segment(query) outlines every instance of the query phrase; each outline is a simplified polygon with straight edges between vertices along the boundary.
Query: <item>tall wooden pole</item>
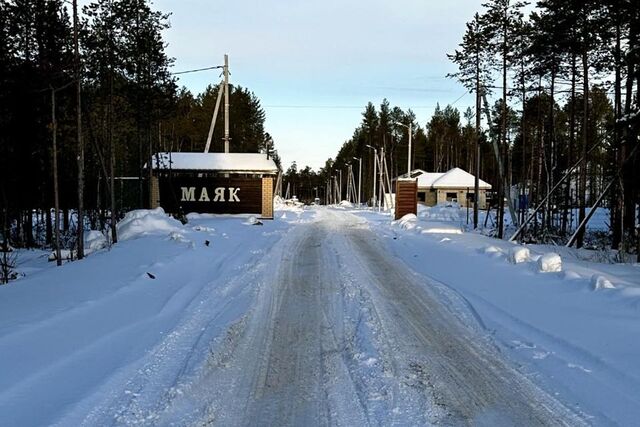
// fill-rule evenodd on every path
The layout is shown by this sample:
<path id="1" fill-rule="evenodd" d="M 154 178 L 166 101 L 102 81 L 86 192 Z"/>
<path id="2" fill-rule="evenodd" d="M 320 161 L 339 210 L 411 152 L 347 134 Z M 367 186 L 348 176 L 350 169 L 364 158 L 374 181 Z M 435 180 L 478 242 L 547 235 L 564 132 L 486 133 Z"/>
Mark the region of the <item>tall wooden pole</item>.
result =
<path id="1" fill-rule="evenodd" d="M 359 164 L 358 191 L 358 204 L 360 208 L 361 206 L 361 194 L 362 174 L 362 157 L 360 157 L 359 160 Z"/>
<path id="2" fill-rule="evenodd" d="M 224 147 L 225 153 L 229 153 L 229 89 L 228 85 L 229 77 L 228 56 L 226 53 L 224 56 L 224 91 L 225 96 L 224 115 Z"/>

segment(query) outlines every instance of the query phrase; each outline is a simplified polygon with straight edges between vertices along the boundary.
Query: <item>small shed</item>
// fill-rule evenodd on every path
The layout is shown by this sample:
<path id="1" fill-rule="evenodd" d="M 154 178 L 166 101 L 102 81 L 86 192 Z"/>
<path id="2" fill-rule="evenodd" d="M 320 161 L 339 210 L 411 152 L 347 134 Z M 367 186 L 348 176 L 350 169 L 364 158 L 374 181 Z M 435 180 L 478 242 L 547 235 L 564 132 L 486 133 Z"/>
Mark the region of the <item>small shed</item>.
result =
<path id="1" fill-rule="evenodd" d="M 414 170 L 409 174 L 402 175 L 398 178 L 406 178 L 408 177 L 417 179 L 417 196 L 418 202 L 429 206 L 433 206 L 440 203 L 451 202 L 457 203 L 463 207 L 472 207 L 474 202 L 475 194 L 475 176 L 457 167 L 445 172 L 429 172 L 419 169 Z M 478 204 L 480 209 L 486 209 L 486 192 L 492 188 L 490 184 L 482 180 L 479 180 L 479 193 Z"/>
<path id="2" fill-rule="evenodd" d="M 263 218 L 273 218 L 274 179 L 279 171 L 274 161 L 265 154 L 257 153 L 204 153 L 182 152 L 163 152 L 152 155 L 152 165 L 153 173 L 150 198 L 151 207 L 162 207 L 168 212 L 185 214 L 190 212 L 228 214 L 259 214 Z"/>

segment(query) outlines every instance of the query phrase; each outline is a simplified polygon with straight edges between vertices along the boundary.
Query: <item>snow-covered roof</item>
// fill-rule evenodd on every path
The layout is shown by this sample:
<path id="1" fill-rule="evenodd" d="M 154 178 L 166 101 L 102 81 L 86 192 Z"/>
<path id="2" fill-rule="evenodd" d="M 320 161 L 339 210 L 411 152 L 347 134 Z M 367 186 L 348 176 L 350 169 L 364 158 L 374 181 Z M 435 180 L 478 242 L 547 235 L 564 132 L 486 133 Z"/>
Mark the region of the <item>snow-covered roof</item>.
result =
<path id="1" fill-rule="evenodd" d="M 435 182 L 441 177 L 445 174 L 443 173 L 432 173 L 426 172 L 419 176 L 418 177 L 418 187 L 432 187 Z"/>
<path id="2" fill-rule="evenodd" d="M 419 188 L 473 188 L 475 177 L 469 173 L 459 168 L 454 168 L 446 172 L 428 172 L 418 169 L 411 171 L 411 177 L 417 177 Z M 479 189 L 492 189 L 491 185 L 482 180 L 479 180 Z M 400 178 L 408 176 L 405 174 L 398 178 Z"/>
<path id="3" fill-rule="evenodd" d="M 473 188 L 475 184 L 475 176 L 459 168 L 453 168 L 434 181 L 431 187 L 438 188 Z M 491 185 L 480 179 L 479 184 L 479 189 L 492 189 Z"/>
<path id="4" fill-rule="evenodd" d="M 266 154 L 256 153 L 205 153 L 183 152 L 165 152 L 154 155 L 152 159 L 152 165 L 153 169 L 191 170 L 204 171 L 211 171 L 231 173 L 277 173 L 278 169 L 273 159 L 267 159 Z"/>

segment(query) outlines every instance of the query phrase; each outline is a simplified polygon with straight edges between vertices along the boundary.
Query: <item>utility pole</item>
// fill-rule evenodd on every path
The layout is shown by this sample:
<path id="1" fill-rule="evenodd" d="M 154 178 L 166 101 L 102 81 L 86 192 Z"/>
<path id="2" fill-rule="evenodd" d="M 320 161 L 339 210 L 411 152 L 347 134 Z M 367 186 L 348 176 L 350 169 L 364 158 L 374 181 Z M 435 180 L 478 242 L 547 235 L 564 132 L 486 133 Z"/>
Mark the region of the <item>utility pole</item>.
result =
<path id="1" fill-rule="evenodd" d="M 353 197 L 353 195 L 351 193 L 351 175 L 352 177 L 351 170 L 351 164 L 350 162 L 347 166 L 347 201 L 350 202 Z"/>
<path id="2" fill-rule="evenodd" d="M 383 203 L 384 193 L 383 167 L 384 153 L 384 147 L 385 146 L 381 147 L 381 152 L 379 162 L 379 176 L 380 182 L 379 193 L 378 206 L 378 210 L 381 211 Z"/>
<path id="3" fill-rule="evenodd" d="M 359 166 L 358 183 L 358 187 L 357 202 L 360 208 L 361 202 L 361 192 L 362 172 L 362 157 L 358 158 L 354 157 L 353 159 L 359 161 Z M 374 175 L 375 177 L 375 172 Z"/>
<path id="4" fill-rule="evenodd" d="M 396 125 L 402 126 L 408 129 L 409 133 L 408 138 L 408 148 L 407 169 L 408 167 L 407 174 L 409 178 L 410 178 L 412 166 L 411 158 L 412 154 L 412 123 L 409 123 L 409 125 L 403 124 L 405 123 L 395 122 Z"/>
<path id="5" fill-rule="evenodd" d="M 377 191 L 376 187 L 377 181 L 377 162 L 378 164 L 377 150 L 376 148 L 370 145 L 366 145 L 366 146 L 374 151 L 374 158 L 373 179 L 373 194 L 372 207 L 375 208 L 377 199 Z"/>
<path id="6" fill-rule="evenodd" d="M 412 161 L 412 123 L 409 123 L 409 127 L 408 125 L 409 130 L 408 149 L 408 176 L 410 179 L 411 175 L 412 165 L 411 159 Z"/>
<path id="7" fill-rule="evenodd" d="M 73 0 L 73 19 L 75 68 L 76 90 L 77 116 L 77 161 L 78 175 L 77 180 L 78 204 L 77 219 L 78 217 L 77 230 L 77 259 L 83 259 L 84 255 L 84 161 L 84 146 L 82 138 L 81 93 L 80 63 L 79 52 L 78 27 L 77 0 Z"/>
<path id="8" fill-rule="evenodd" d="M 475 129 L 476 134 L 475 147 L 476 155 L 474 185 L 474 196 L 473 219 L 474 229 L 478 229 L 479 207 L 479 187 L 480 165 L 480 160 L 481 156 L 480 149 L 480 138 L 481 116 L 481 103 L 479 67 L 479 58 L 476 53 L 476 106 Z M 523 113 L 524 111 L 524 103 L 523 105 Z"/>
<path id="9" fill-rule="evenodd" d="M 223 91 L 225 86 L 224 82 L 219 85 L 218 94 L 215 105 L 214 110 L 206 143 L 204 151 L 205 153 L 209 152 L 216 122 L 221 100 L 223 95 Z"/>
<path id="10" fill-rule="evenodd" d="M 229 154 L 229 89 L 228 85 L 229 77 L 228 54 L 224 54 L 224 89 L 225 93 L 224 118 L 224 152 Z"/>
<path id="11" fill-rule="evenodd" d="M 340 203 L 342 200 L 342 171 L 340 168 L 339 173 L 339 200 L 336 202 Z"/>

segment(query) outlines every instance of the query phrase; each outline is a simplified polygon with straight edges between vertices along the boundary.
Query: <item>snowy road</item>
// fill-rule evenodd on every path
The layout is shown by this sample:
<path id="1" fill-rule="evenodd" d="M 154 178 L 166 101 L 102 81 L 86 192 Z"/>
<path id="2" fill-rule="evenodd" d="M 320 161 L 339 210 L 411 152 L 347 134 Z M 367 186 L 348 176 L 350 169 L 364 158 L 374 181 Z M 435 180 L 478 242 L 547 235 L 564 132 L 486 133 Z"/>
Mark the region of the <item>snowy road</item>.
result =
<path id="1" fill-rule="evenodd" d="M 184 392 L 172 399 L 156 422 L 160 424 L 192 422 L 197 425 L 419 425 L 430 424 L 463 425 L 576 425 L 582 422 L 505 361 L 484 335 L 472 313 L 453 295 L 445 295 L 440 287 L 430 287 L 430 279 L 412 272 L 399 260 L 389 255 L 362 219 L 339 211 L 320 209 L 314 222 L 297 226 L 271 250 L 265 262 L 279 267 L 267 269 L 253 306 L 244 317 L 230 328 L 224 340 L 209 356 L 204 373 Z"/>

